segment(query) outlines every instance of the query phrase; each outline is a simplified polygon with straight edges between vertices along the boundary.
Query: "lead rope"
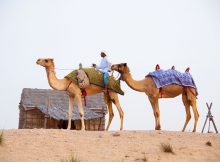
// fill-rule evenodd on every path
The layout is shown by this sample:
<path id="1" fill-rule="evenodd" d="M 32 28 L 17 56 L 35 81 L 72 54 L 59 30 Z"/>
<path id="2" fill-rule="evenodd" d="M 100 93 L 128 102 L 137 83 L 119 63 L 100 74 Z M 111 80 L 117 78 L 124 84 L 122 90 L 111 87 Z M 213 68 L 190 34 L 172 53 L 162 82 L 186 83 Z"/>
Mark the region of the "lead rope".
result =
<path id="1" fill-rule="evenodd" d="M 111 75 L 111 77 L 112 75 L 115 80 L 121 79 L 120 78 L 119 76 L 120 74 L 119 72 L 118 74 L 115 78 L 113 75 L 114 74 L 114 70 L 113 70 Z M 117 79 L 117 78 L 118 78 L 118 79 Z"/>

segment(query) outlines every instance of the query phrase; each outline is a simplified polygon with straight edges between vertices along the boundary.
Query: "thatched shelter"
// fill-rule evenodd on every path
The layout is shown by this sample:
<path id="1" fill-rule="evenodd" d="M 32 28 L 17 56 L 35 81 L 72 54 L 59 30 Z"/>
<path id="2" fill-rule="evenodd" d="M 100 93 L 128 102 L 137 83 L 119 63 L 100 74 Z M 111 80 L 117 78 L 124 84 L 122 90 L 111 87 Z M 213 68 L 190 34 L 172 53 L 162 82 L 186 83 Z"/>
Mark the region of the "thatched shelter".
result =
<path id="1" fill-rule="evenodd" d="M 60 91 L 44 89 L 36 89 L 24 88 L 21 95 L 21 99 L 19 105 L 20 114 L 19 115 L 19 129 L 46 128 L 51 128 L 58 129 L 63 128 L 63 129 L 67 128 L 68 118 L 68 97 L 65 91 Z M 103 93 L 102 93 L 86 97 L 86 108 L 84 105 L 85 121 L 86 130 L 104 130 L 105 126 L 105 115 L 107 112 L 107 107 L 104 101 L 104 97 Z M 77 129 L 77 130 L 81 129 L 81 123 L 77 105 L 74 101 L 74 109 L 72 119 L 72 129 Z M 84 104 L 84 99 L 82 99 L 82 100 Z"/>

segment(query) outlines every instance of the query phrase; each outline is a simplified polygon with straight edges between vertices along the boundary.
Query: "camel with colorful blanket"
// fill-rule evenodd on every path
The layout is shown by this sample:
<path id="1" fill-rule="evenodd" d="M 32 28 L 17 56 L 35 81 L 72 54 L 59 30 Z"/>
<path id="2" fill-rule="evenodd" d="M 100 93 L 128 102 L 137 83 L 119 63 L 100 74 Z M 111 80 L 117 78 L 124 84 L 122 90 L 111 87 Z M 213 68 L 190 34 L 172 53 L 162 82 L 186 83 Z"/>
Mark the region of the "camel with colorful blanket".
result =
<path id="1" fill-rule="evenodd" d="M 192 107 L 195 119 L 194 124 L 193 132 L 196 132 L 197 123 L 199 116 L 196 103 L 197 89 L 193 80 L 189 72 L 189 68 L 183 73 L 176 71 L 174 67 L 166 71 L 160 69 L 159 65 L 156 66 L 155 72 L 149 73 L 144 79 L 140 80 L 134 80 L 131 75 L 130 70 L 126 63 L 122 63 L 120 64 L 116 64 L 112 65 L 111 69 L 117 71 L 121 74 L 120 78 L 132 89 L 136 91 L 143 92 L 147 95 L 152 107 L 155 119 L 155 130 L 161 130 L 160 119 L 160 115 L 159 104 L 158 102 L 159 98 L 173 98 L 177 96 L 182 94 L 182 100 L 185 107 L 186 114 L 186 118 L 184 126 L 182 131 L 184 131 L 190 119 L 191 119 L 190 106 Z M 166 80 L 159 80 L 164 78 Z"/>

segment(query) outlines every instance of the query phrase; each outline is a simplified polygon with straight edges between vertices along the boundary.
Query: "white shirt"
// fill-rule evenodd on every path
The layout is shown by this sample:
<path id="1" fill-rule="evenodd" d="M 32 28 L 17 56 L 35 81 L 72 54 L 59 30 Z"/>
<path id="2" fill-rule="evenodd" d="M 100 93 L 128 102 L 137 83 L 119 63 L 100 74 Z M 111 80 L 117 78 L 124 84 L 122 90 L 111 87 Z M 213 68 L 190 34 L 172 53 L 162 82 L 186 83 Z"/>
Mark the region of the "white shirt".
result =
<path id="1" fill-rule="evenodd" d="M 108 60 L 106 56 L 104 57 L 103 57 L 100 63 L 97 67 L 97 69 L 98 69 L 103 72 L 107 72 L 111 71 L 111 64 Z"/>

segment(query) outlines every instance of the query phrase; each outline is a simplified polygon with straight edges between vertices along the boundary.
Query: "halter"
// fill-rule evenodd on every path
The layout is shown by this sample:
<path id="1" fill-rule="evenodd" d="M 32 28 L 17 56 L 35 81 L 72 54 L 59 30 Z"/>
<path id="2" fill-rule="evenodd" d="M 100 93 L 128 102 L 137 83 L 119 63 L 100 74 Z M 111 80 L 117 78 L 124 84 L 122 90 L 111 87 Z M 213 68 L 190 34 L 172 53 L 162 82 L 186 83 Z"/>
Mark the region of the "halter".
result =
<path id="1" fill-rule="evenodd" d="M 113 76 L 114 72 L 114 71 L 113 69 L 112 73 L 111 77 L 112 75 L 116 81 L 117 80 L 121 80 L 121 76 L 119 76 L 120 74 L 120 72 L 117 73 L 119 74 L 115 77 Z M 118 78 L 119 79 L 117 79 L 117 78 Z"/>

